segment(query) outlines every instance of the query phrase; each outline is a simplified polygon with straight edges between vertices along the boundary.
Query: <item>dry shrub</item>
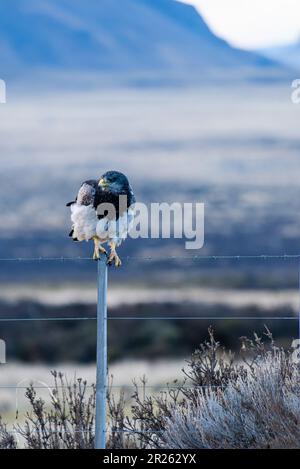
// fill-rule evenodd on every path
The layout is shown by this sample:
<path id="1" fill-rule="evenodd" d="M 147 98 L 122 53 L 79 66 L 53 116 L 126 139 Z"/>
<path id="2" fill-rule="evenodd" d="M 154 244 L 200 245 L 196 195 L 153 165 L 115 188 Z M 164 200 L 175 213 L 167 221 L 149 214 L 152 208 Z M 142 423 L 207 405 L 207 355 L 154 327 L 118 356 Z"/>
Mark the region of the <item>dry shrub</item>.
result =
<path id="1" fill-rule="evenodd" d="M 191 399 L 187 399 L 184 405 L 174 408 L 166 419 L 164 428 L 159 443 L 161 447 L 182 449 L 250 448 L 300 448 L 300 390 L 299 365 L 292 362 L 290 353 L 276 347 L 268 330 L 267 334 L 271 341 L 269 350 L 256 335 L 254 342 L 245 340 L 244 345 L 248 344 L 249 348 L 252 353 L 252 360 L 246 360 L 239 373 L 232 375 L 224 388 L 209 387 L 195 391 Z"/>
<path id="2" fill-rule="evenodd" d="M 176 449 L 217 448 L 300 448 L 300 390 L 299 367 L 291 358 L 291 352 L 277 347 L 270 332 L 266 328 L 265 341 L 255 334 L 253 341 L 243 337 L 240 356 L 236 357 L 222 348 L 215 339 L 213 331 L 209 329 L 209 338 L 195 351 L 183 372 L 183 380 L 170 383 L 165 392 L 146 394 L 147 381 L 144 377 L 140 383 L 134 383 L 133 404 L 128 414 L 128 403 L 122 390 L 117 398 L 110 385 L 107 392 L 108 419 L 107 448 L 172 448 Z M 50 449 L 63 448 L 75 449 L 94 448 L 95 386 L 87 393 L 87 383 L 78 378 L 70 384 L 62 374 L 53 371 L 54 384 L 49 407 L 38 395 L 32 385 L 25 391 L 31 407 L 24 425 L 16 426 L 12 435 L 0 419 L 0 448 L 14 448 L 18 446 L 15 435 L 21 436 L 25 447 Z"/>
<path id="3" fill-rule="evenodd" d="M 47 406 L 44 400 L 37 396 L 36 391 L 32 385 L 26 390 L 26 396 L 29 401 L 31 407 L 31 411 L 27 413 L 25 424 L 16 426 L 16 430 L 18 434 L 25 442 L 25 447 L 33 449 L 76 449 L 93 448 L 94 444 L 95 387 L 92 385 L 92 391 L 88 393 L 87 383 L 81 379 L 75 379 L 71 384 L 67 381 L 63 374 L 53 371 L 54 385 L 50 395 L 51 401 L 50 406 Z"/>
<path id="4" fill-rule="evenodd" d="M 8 431 L 7 427 L 2 421 L 1 416 L 0 419 L 0 449 L 16 449 L 17 447 L 17 442 L 15 438 L 14 434 Z"/>

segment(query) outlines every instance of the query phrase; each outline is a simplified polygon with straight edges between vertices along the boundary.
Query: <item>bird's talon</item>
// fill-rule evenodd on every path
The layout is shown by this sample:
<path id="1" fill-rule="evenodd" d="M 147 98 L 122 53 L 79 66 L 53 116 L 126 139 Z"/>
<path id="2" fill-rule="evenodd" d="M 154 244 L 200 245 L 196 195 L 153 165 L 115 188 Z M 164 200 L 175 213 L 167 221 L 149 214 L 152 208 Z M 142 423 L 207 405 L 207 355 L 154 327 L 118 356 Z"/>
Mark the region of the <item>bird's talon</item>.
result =
<path id="1" fill-rule="evenodd" d="M 119 267 L 123 264 L 122 263 L 119 257 L 115 251 L 111 252 L 108 258 L 107 264 L 111 266 L 114 262 L 115 267 Z"/>
<path id="2" fill-rule="evenodd" d="M 99 243 L 99 239 L 96 237 L 94 237 L 94 249 L 93 260 L 94 260 L 98 261 L 100 259 L 101 255 L 101 254 L 105 254 L 107 257 L 107 252 L 105 248 Z"/>
<path id="3" fill-rule="evenodd" d="M 93 260 L 98 261 L 100 258 L 99 253 L 98 253 L 95 251 L 93 255 Z"/>

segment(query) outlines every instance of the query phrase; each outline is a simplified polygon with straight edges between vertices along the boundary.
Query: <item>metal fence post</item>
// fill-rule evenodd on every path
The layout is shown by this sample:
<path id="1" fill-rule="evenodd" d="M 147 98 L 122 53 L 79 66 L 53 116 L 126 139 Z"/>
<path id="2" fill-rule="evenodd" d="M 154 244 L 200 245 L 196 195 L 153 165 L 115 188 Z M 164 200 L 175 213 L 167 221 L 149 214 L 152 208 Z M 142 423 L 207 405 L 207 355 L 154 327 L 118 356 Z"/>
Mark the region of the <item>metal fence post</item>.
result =
<path id="1" fill-rule="evenodd" d="M 97 277 L 98 287 L 97 312 L 97 360 L 96 391 L 96 406 L 95 429 L 95 449 L 105 449 L 106 445 L 106 402 L 107 380 L 107 261 L 106 256 L 102 256 L 98 262 L 98 273 Z"/>

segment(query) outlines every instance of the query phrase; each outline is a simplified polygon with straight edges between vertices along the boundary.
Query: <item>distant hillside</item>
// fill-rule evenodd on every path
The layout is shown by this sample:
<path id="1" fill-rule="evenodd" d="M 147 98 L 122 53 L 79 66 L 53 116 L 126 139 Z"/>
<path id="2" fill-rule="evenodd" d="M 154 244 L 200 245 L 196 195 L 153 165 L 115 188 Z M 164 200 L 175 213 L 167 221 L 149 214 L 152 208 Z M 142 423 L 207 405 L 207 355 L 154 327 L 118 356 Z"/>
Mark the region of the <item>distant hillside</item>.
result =
<path id="1" fill-rule="evenodd" d="M 300 37 L 299 40 L 293 44 L 288 45 L 284 46 L 276 47 L 271 48 L 260 51 L 265 57 L 275 60 L 283 64 L 298 70 L 300 70 Z"/>
<path id="2" fill-rule="evenodd" d="M 88 72 L 92 71 L 121 72 L 143 71 L 166 72 L 178 72 L 191 75 L 196 74 L 200 76 L 214 70 L 221 71 L 245 68 L 272 69 L 275 65 L 270 61 L 255 54 L 232 48 L 224 41 L 214 35 L 202 18 L 193 7 L 173 0 L 83 0 L 10 0 L 5 2 L 0 2 L 0 75 L 17 74 L 26 70 L 41 69 Z"/>

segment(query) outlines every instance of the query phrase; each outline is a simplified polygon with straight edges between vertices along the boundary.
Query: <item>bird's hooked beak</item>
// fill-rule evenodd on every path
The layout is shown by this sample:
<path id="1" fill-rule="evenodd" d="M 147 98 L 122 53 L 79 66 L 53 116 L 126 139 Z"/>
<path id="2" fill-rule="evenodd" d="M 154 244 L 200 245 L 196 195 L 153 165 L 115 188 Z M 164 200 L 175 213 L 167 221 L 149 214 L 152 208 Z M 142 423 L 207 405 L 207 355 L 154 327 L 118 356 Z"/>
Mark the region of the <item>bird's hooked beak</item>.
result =
<path id="1" fill-rule="evenodd" d="M 98 185 L 102 187 L 103 188 L 107 188 L 109 187 L 109 183 L 103 178 L 102 177 L 99 181 Z"/>

